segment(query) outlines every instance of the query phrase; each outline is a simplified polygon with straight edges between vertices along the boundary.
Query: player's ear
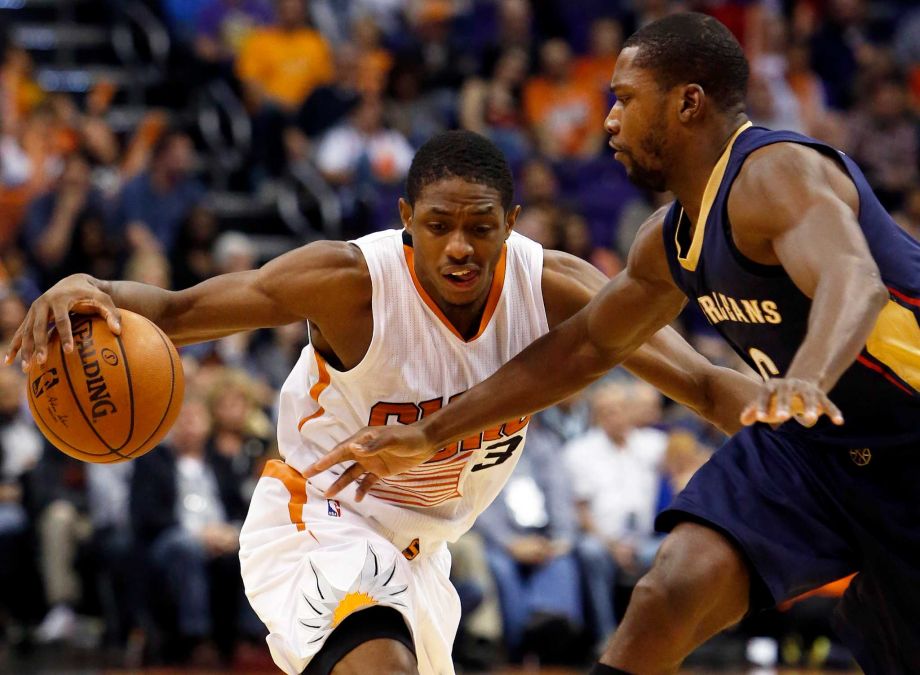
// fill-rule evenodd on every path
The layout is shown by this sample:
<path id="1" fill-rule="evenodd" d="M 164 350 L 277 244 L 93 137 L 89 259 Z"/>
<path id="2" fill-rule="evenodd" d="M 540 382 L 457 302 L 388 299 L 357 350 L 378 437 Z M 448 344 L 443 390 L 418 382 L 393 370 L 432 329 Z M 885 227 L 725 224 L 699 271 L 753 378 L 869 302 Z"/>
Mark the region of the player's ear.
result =
<path id="1" fill-rule="evenodd" d="M 411 233 L 412 218 L 413 214 L 413 209 L 406 199 L 401 197 L 398 202 L 398 207 L 400 218 L 404 228 Z"/>
<path id="2" fill-rule="evenodd" d="M 505 228 L 506 226 L 505 238 L 509 237 L 513 229 L 517 219 L 522 209 L 521 205 L 516 205 L 510 209 L 506 217 Z"/>
<path id="3" fill-rule="evenodd" d="M 685 86 L 681 90 L 681 96 L 678 114 L 682 122 L 689 122 L 701 113 L 705 97 L 705 93 L 702 87 L 697 84 L 690 84 Z"/>

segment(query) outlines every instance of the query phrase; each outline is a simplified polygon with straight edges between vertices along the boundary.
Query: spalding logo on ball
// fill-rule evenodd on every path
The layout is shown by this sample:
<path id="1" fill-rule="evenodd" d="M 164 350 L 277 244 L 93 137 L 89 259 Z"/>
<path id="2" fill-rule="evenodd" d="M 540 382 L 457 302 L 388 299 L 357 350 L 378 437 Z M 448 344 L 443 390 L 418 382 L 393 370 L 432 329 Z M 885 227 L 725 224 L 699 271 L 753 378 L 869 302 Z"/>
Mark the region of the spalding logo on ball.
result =
<path id="1" fill-rule="evenodd" d="M 58 335 L 54 333 L 49 341 L 47 362 L 39 366 L 34 360 L 29 371 L 28 400 L 36 424 L 48 440 L 61 451 L 80 460 L 97 463 L 115 463 L 135 458 L 149 451 L 161 441 L 176 419 L 183 399 L 184 381 L 182 366 L 175 348 L 167 336 L 149 320 L 132 312 L 121 310 L 122 335 L 116 336 L 110 331 L 104 319 L 98 316 L 72 315 L 74 350 L 69 354 L 65 353 Z"/>

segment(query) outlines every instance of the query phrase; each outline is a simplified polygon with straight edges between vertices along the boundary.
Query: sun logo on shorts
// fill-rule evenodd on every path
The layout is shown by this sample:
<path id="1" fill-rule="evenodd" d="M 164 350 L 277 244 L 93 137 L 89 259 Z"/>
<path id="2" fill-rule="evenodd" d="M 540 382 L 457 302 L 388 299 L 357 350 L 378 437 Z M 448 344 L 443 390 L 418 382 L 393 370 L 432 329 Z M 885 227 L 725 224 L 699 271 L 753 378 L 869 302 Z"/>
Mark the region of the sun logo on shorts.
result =
<path id="1" fill-rule="evenodd" d="M 304 591 L 301 596 L 315 615 L 308 619 L 300 619 L 299 623 L 305 627 L 316 631 L 316 635 L 307 642 L 310 644 L 321 641 L 349 615 L 363 608 L 379 604 L 396 608 L 408 606 L 401 598 L 406 592 L 407 584 L 389 586 L 395 573 L 396 567 L 396 560 L 385 570 L 381 571 L 377 555 L 372 546 L 367 543 L 367 551 L 362 571 L 349 589 L 339 589 L 332 586 L 321 572 L 310 562 L 316 585 L 316 592 L 319 597 L 311 597 Z"/>

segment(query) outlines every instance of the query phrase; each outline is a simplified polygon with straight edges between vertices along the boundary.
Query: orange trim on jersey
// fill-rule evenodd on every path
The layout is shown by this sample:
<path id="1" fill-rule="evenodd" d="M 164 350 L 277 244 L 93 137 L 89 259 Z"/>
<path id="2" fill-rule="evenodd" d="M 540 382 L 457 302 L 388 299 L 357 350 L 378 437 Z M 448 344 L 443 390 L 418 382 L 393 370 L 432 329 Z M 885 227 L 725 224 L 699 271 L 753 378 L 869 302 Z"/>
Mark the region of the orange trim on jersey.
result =
<path id="1" fill-rule="evenodd" d="M 314 350 L 314 354 L 319 372 L 319 379 L 311 388 L 309 394 L 312 399 L 318 404 L 320 395 L 330 384 L 331 378 L 324 360 L 319 353 Z M 324 414 L 325 410 L 321 405 L 317 411 L 310 415 L 301 419 L 298 424 L 299 431 L 305 423 Z"/>
<path id="2" fill-rule="evenodd" d="M 288 504 L 289 516 L 298 531 L 304 531 L 306 527 L 303 521 L 303 509 L 308 499 L 306 491 L 306 480 L 301 474 L 281 460 L 270 460 L 266 464 L 261 477 L 272 477 L 281 481 L 290 494 L 290 500 Z M 310 532 L 311 536 L 315 536 Z"/>
<path id="3" fill-rule="evenodd" d="M 423 288 L 417 277 L 414 266 L 414 252 L 412 247 L 404 244 L 403 248 L 408 269 L 414 285 L 421 299 L 448 329 L 459 339 L 465 342 L 471 342 L 480 337 L 487 327 L 497 307 L 500 298 L 506 272 L 507 254 L 507 244 L 503 245 L 501 254 L 495 269 L 489 293 L 477 333 L 467 341 L 447 318 L 435 302 Z"/>

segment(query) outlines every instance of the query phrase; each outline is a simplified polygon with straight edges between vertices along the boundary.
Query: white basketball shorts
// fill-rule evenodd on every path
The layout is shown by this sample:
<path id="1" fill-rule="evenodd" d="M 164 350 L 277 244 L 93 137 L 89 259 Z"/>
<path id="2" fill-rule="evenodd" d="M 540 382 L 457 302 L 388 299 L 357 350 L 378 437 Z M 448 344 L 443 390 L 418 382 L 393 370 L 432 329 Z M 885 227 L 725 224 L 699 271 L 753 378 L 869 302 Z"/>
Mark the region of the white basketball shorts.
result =
<path id="1" fill-rule="evenodd" d="M 421 675 L 452 675 L 451 649 L 460 617 L 460 601 L 449 579 L 450 557 L 445 544 L 429 554 L 420 553 L 410 561 L 363 517 L 349 509 L 347 503 L 326 499 L 306 482 L 300 473 L 280 460 L 269 461 L 257 485 L 240 538 L 241 570 L 248 600 L 270 631 L 267 640 L 274 662 L 288 675 L 299 675 L 322 646 L 329 634 L 351 613 L 373 605 L 391 607 L 402 614 L 412 634 Z"/>

